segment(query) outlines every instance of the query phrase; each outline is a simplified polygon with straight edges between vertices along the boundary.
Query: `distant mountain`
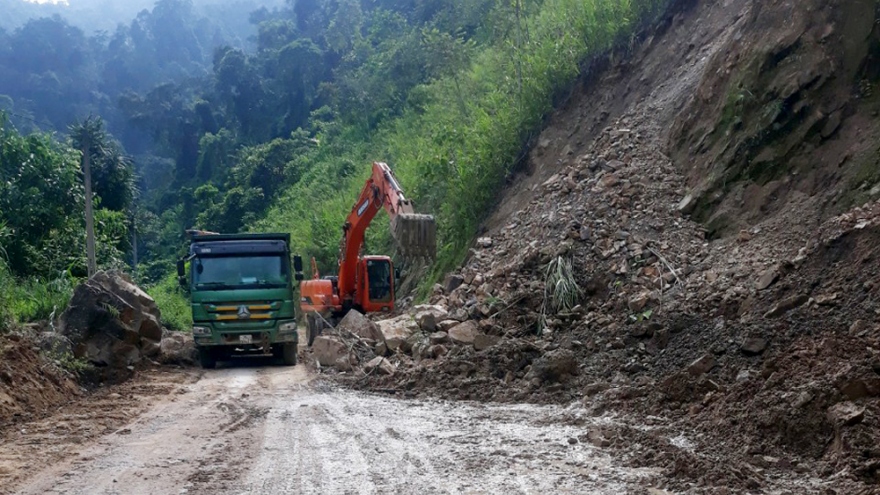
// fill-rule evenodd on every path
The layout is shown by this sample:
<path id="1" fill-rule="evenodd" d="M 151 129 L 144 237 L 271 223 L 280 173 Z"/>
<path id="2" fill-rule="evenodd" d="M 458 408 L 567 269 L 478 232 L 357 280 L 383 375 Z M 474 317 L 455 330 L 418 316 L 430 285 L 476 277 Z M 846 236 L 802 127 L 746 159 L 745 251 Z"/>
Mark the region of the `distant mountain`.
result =
<path id="1" fill-rule="evenodd" d="M 151 10 L 158 1 L 152 0 L 68 0 L 69 4 L 59 3 L 34 3 L 24 0 L 0 0 L 0 12 L 4 13 L 0 18 L 0 29 L 11 31 L 23 25 L 30 19 L 59 15 L 72 25 L 80 28 L 88 35 L 101 31 L 112 33 L 119 24 L 128 24 L 143 10 Z M 284 5 L 285 0 L 173 0 L 191 2 L 196 12 L 213 21 L 227 32 L 231 38 L 239 40 L 237 46 L 244 46 L 248 37 L 255 35 L 255 29 L 248 21 L 250 13 L 263 7 L 270 10 Z"/>

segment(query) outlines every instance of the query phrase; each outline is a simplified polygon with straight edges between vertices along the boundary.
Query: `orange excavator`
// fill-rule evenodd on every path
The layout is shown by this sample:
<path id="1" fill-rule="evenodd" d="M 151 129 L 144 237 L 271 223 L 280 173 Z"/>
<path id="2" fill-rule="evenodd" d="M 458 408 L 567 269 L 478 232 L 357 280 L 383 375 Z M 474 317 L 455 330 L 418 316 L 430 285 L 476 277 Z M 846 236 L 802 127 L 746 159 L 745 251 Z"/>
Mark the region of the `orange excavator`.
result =
<path id="1" fill-rule="evenodd" d="M 366 182 L 358 199 L 344 223 L 338 262 L 338 275 L 321 277 L 313 257 L 312 262 L 313 278 L 300 283 L 301 308 L 305 316 L 309 346 L 326 324 L 335 325 L 353 308 L 362 313 L 379 312 L 390 312 L 394 310 L 396 273 L 391 258 L 387 256 L 365 256 L 361 255 L 366 230 L 377 213 L 384 208 L 390 216 L 392 236 L 398 247 L 399 254 L 405 258 L 434 258 L 436 251 L 436 223 L 433 216 L 416 214 L 410 200 L 406 199 L 400 186 L 387 164 L 374 161 L 371 176 Z"/>

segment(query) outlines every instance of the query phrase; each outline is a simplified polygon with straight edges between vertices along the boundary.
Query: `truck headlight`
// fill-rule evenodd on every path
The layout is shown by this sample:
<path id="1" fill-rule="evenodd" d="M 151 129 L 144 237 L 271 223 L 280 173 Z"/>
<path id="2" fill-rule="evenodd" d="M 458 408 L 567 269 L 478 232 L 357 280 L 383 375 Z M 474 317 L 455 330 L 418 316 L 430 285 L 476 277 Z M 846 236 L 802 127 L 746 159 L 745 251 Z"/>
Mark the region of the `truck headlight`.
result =
<path id="1" fill-rule="evenodd" d="M 192 330 L 193 335 L 209 335 L 212 333 L 211 332 L 210 328 L 204 327 L 194 326 Z"/>
<path id="2" fill-rule="evenodd" d="M 286 322 L 288 323 L 284 323 L 279 326 L 279 332 L 283 333 L 288 332 L 292 332 L 296 331 L 296 326 L 297 326 L 296 322 Z"/>

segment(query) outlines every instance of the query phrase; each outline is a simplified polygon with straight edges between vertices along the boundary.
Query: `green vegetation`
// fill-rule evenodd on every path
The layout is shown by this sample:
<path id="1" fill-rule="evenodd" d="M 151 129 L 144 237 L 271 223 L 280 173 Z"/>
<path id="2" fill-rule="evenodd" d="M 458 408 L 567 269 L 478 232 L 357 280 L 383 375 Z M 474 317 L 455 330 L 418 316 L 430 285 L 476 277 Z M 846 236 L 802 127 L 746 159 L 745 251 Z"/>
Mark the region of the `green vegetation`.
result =
<path id="1" fill-rule="evenodd" d="M 9 108 L 19 127 L 65 130 L 89 113 L 104 115 L 119 144 L 107 134 L 90 152 L 96 172 L 99 266 L 121 266 L 138 249 L 137 279 L 157 298 L 169 327 L 188 328 L 187 303 L 172 277 L 174 259 L 184 252 L 185 230 L 193 227 L 217 231 L 278 231 L 292 233 L 294 251 L 316 258 L 323 271 L 335 268 L 341 226 L 374 161 L 387 161 L 420 211 L 436 215 L 440 228 L 440 254 L 423 288 L 460 263 L 475 233 L 557 100 L 568 93 L 586 60 L 631 48 L 637 33 L 665 10 L 671 0 L 369 0 L 297 0 L 271 11 L 262 8 L 249 16 L 257 34 L 253 53 L 221 43 L 207 56 L 212 37 L 188 0 L 162 0 L 111 35 L 88 36 L 59 17 L 32 21 L 11 32 L 0 31 L 0 88 L 0 108 Z M 76 141 L 38 132 L 23 137 L 4 120 L 0 161 L 0 253 L 15 277 L 51 280 L 63 273 L 82 275 L 84 264 L 81 176 Z M 393 252 L 384 215 L 367 235 L 367 252 Z"/>
<path id="2" fill-rule="evenodd" d="M 53 313 L 57 316 L 66 308 L 71 297 L 74 284 L 74 280 L 67 278 L 59 278 L 52 280 L 42 279 L 37 277 L 17 278 L 11 274 L 4 261 L 0 260 L 0 331 L 4 331 L 17 324 L 50 318 Z"/>
<path id="3" fill-rule="evenodd" d="M 178 283 L 176 274 L 170 274 L 158 283 L 147 288 L 147 292 L 156 302 L 161 312 L 161 322 L 163 326 L 171 330 L 184 331 L 190 331 L 192 327 L 192 311 L 187 296 Z"/>

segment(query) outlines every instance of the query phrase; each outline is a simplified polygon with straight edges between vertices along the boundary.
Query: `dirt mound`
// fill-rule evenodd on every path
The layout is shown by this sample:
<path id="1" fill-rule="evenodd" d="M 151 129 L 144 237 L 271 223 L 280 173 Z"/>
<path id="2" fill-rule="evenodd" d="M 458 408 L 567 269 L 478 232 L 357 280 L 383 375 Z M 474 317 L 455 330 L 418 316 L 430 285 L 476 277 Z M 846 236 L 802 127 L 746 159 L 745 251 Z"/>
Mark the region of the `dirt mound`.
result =
<path id="1" fill-rule="evenodd" d="M 22 328 L 19 332 L 0 336 L 0 429 L 12 423 L 34 419 L 49 413 L 56 407 L 82 395 L 84 391 L 78 384 L 75 376 L 61 367 L 59 362 L 48 357 L 41 353 L 37 333 Z"/>

